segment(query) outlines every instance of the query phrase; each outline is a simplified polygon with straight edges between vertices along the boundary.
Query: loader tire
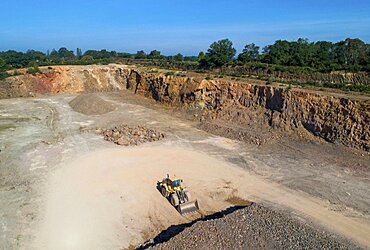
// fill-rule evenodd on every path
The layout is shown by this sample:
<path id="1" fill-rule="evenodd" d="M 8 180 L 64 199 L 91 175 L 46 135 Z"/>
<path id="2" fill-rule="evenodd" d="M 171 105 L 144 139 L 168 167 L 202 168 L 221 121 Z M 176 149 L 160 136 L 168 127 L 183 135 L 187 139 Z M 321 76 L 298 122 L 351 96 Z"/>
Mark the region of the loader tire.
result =
<path id="1" fill-rule="evenodd" d="M 166 199 L 168 197 L 168 193 L 165 187 L 163 185 L 161 188 L 161 193 Z"/>
<path id="2" fill-rule="evenodd" d="M 170 198 L 170 201 L 173 206 L 176 207 L 179 205 L 179 199 L 177 195 L 176 194 L 172 194 Z"/>
<path id="3" fill-rule="evenodd" d="M 185 198 L 187 201 L 187 202 L 191 201 L 191 196 L 189 191 L 185 191 L 184 194 Z"/>

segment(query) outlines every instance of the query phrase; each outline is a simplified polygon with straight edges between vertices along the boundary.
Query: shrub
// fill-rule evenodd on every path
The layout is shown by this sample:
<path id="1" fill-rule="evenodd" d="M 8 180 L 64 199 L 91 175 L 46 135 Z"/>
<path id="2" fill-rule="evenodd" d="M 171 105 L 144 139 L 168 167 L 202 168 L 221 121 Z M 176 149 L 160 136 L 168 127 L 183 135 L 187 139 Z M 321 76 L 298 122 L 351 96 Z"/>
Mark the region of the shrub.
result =
<path id="1" fill-rule="evenodd" d="M 170 71 L 165 73 L 166 76 L 170 76 L 175 75 L 175 72 Z"/>
<path id="2" fill-rule="evenodd" d="M 29 74 L 30 74 L 34 75 L 38 73 L 42 73 L 41 72 L 38 66 L 35 66 L 30 68 L 27 70 L 28 75 Z"/>
<path id="3" fill-rule="evenodd" d="M 7 78 L 9 76 L 7 72 L 1 72 L 0 70 L 0 80 Z"/>

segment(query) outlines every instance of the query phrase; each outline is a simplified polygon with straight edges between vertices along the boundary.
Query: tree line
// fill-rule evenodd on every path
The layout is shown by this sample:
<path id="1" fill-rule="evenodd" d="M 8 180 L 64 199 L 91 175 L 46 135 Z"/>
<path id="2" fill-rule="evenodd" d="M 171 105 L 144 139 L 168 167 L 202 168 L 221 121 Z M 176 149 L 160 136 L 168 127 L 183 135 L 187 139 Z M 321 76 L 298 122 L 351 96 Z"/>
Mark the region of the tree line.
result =
<path id="1" fill-rule="evenodd" d="M 31 67 L 35 65 L 71 64 L 89 64 L 103 62 L 111 62 L 115 59 L 125 58 L 138 59 L 169 60 L 182 61 L 196 61 L 198 57 L 192 56 L 184 56 L 180 53 L 173 56 L 163 56 L 160 51 L 154 50 L 147 54 L 141 50 L 134 54 L 129 53 L 103 50 L 88 50 L 83 53 L 81 49 L 77 47 L 76 52 L 63 47 L 58 50 L 53 49 L 51 52 L 44 53 L 39 51 L 29 50 L 25 53 L 12 50 L 0 52 L 0 59 L 3 64 L 6 64 L 8 69 L 14 69 L 27 67 Z"/>
<path id="2" fill-rule="evenodd" d="M 360 71 L 365 71 L 370 72 L 370 45 L 359 39 L 354 39 L 348 38 L 342 41 L 335 43 L 326 41 L 310 42 L 306 39 L 301 38 L 295 41 L 278 40 L 274 44 L 266 46 L 262 48 L 253 43 L 245 45 L 243 50 L 238 56 L 232 42 L 228 39 L 219 40 L 211 44 L 207 52 L 201 52 L 196 56 L 184 56 L 179 53 L 175 55 L 169 56 L 162 55 L 160 51 L 154 50 L 149 53 L 140 50 L 133 54 L 131 53 L 102 50 L 88 50 L 83 53 L 79 48 L 73 51 L 63 47 L 58 50 L 54 49 L 45 53 L 39 51 L 31 50 L 24 53 L 12 50 L 0 52 L 0 78 L 6 76 L 6 70 L 28 67 L 36 68 L 37 66 L 63 64 L 81 64 L 108 63 L 117 61 L 121 59 L 154 60 L 165 61 L 188 62 L 197 62 L 198 69 L 211 69 L 221 67 L 227 65 L 251 65 L 263 67 L 263 65 L 277 65 L 279 69 L 284 70 L 284 67 L 292 67 L 310 71 L 325 72 L 330 72 L 340 70 L 345 70 L 353 72 Z"/>
<path id="3" fill-rule="evenodd" d="M 253 43 L 245 45 L 243 50 L 236 58 L 236 52 L 232 42 L 228 39 L 221 40 L 213 43 L 206 53 L 200 52 L 198 59 L 201 67 L 209 68 L 218 67 L 229 64 L 236 64 L 261 63 L 285 66 L 288 67 L 302 67 L 308 68 L 312 71 L 325 72 L 329 72 L 338 70 L 359 71 L 365 71 L 370 72 L 370 44 L 367 44 L 361 40 L 348 38 L 342 41 L 335 43 L 324 41 L 310 42 L 306 39 L 301 38 L 296 41 L 277 40 L 274 44 L 265 46 L 262 50 L 258 46 Z"/>

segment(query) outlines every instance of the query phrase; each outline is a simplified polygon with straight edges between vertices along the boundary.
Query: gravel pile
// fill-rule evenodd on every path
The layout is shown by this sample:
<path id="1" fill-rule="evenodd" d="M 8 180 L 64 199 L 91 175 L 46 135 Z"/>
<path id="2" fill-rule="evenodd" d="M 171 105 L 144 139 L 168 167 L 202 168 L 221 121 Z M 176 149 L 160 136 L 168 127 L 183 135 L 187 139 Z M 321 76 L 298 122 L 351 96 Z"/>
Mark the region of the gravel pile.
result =
<path id="1" fill-rule="evenodd" d="M 130 127 L 126 125 L 118 126 L 111 129 L 104 130 L 102 133 L 106 141 L 110 141 L 120 145 L 126 146 L 137 145 L 147 142 L 151 142 L 158 141 L 164 138 L 165 134 L 152 129 L 148 129 L 142 126 Z"/>
<path id="2" fill-rule="evenodd" d="M 72 109 L 77 112 L 87 115 L 100 115 L 108 113 L 115 110 L 115 109 L 114 105 L 104 100 L 95 94 L 81 94 L 72 100 L 69 104 Z"/>
<path id="3" fill-rule="evenodd" d="M 189 227 L 166 242 L 152 246 L 150 249 L 361 249 L 351 243 L 338 237 L 313 228 L 283 214 L 253 203 L 251 206 L 238 210 L 219 219 L 204 221 L 200 221 Z"/>

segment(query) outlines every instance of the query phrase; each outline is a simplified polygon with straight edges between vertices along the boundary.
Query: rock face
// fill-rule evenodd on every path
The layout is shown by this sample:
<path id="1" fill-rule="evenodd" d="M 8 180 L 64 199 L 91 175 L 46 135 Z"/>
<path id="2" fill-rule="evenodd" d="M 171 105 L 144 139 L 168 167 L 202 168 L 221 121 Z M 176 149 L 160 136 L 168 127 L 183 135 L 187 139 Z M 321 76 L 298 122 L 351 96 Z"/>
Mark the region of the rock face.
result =
<path id="1" fill-rule="evenodd" d="M 8 78 L 0 82 L 0 98 L 25 97 L 31 97 L 40 94 L 46 94 L 50 93 L 54 94 L 61 93 L 98 92 L 120 90 L 124 89 L 124 85 L 116 78 L 117 68 L 103 65 L 101 66 L 64 66 L 42 67 L 40 68 L 43 73 L 34 75 L 26 74 Z"/>
<path id="2" fill-rule="evenodd" d="M 322 94 L 311 91 L 274 86 L 257 84 L 252 81 L 248 82 L 237 82 L 229 80 L 205 80 L 202 76 L 186 77 L 147 72 L 143 69 L 119 65 L 110 65 L 108 66 L 65 66 L 55 67 L 51 70 L 43 70 L 44 74 L 11 77 L 0 83 L 0 98 L 28 96 L 47 93 L 74 93 L 121 90 L 126 89 L 136 94 L 151 98 L 159 102 L 201 111 L 201 119 L 219 121 L 218 123 L 212 123 L 210 129 L 215 130 L 221 126 L 227 127 L 237 137 L 253 137 L 255 133 L 233 132 L 228 127 L 232 125 L 248 131 L 259 125 L 261 133 L 273 129 L 286 132 L 303 129 L 330 142 L 343 144 L 350 147 L 370 151 L 370 98 L 365 96 L 357 98 L 347 97 L 337 94 Z M 253 140 L 260 141 L 257 135 Z"/>
<path id="3" fill-rule="evenodd" d="M 337 142 L 347 146 L 362 149 L 366 151 L 370 150 L 370 98 L 354 99 L 338 96 L 331 96 L 300 90 L 290 90 L 286 88 L 270 86 L 266 86 L 244 83 L 237 83 L 224 80 L 208 80 L 184 77 L 158 75 L 143 73 L 132 70 L 127 80 L 127 88 L 138 94 L 155 99 L 160 102 L 197 108 L 205 110 L 207 115 L 214 119 L 219 118 L 232 124 L 238 124 L 242 126 L 250 126 L 257 123 L 263 126 L 275 128 L 287 131 L 302 128 L 332 143 Z"/>

